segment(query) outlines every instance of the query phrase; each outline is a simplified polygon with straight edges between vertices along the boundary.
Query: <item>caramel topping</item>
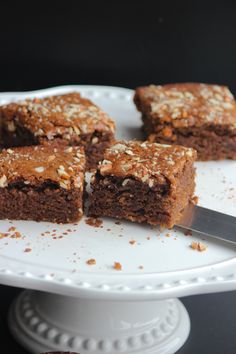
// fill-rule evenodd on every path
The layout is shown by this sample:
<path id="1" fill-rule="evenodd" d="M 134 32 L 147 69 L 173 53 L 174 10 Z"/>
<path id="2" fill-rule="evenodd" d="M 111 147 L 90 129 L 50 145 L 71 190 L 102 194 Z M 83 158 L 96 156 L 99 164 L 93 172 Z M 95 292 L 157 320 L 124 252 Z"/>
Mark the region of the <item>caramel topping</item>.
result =
<path id="1" fill-rule="evenodd" d="M 233 125 L 236 129 L 236 103 L 232 94 L 227 87 L 223 86 L 194 83 L 183 83 L 181 84 L 171 84 L 160 86 L 150 85 L 152 86 L 137 89 L 137 94 L 145 101 L 144 105 L 147 104 L 151 117 L 160 119 L 160 120 L 169 122 L 175 127 L 200 126 L 204 124 L 220 124 Z"/>
<path id="2" fill-rule="evenodd" d="M 100 164 L 98 168 L 102 176 L 103 175 L 113 175 L 125 178 L 123 182 L 124 187 L 129 181 L 129 176 L 148 184 L 151 189 L 156 182 L 160 183 L 164 182 L 166 178 L 172 181 L 177 173 L 181 171 L 186 161 L 194 161 L 196 158 L 196 153 L 193 149 L 175 145 L 166 145 L 154 143 L 133 141 L 128 142 L 124 141 L 116 141 L 113 145 L 105 150 L 104 159 Z"/>
<path id="3" fill-rule="evenodd" d="M 83 189 L 85 162 L 85 158 L 83 148 L 79 147 L 67 148 L 60 147 L 42 146 L 38 146 L 22 147 L 18 148 L 3 150 L 0 156 L 0 188 L 6 187 L 10 184 L 16 182 L 22 182 L 26 185 L 34 185 L 48 181 L 58 183 L 63 189 L 78 188 Z"/>
<path id="4" fill-rule="evenodd" d="M 6 122 L 9 130 L 15 128 L 14 121 L 28 129 L 31 132 L 37 137 L 46 137 L 50 140 L 59 136 L 65 139 L 69 140 L 74 136 L 78 136 L 85 134 L 93 133 L 95 131 L 105 132 L 109 131 L 114 132 L 115 126 L 113 120 L 103 111 L 89 100 L 81 97 L 80 93 L 70 93 L 65 95 L 51 96 L 40 99 L 38 98 L 32 99 L 28 99 L 0 107 L 0 112 L 8 122 Z"/>

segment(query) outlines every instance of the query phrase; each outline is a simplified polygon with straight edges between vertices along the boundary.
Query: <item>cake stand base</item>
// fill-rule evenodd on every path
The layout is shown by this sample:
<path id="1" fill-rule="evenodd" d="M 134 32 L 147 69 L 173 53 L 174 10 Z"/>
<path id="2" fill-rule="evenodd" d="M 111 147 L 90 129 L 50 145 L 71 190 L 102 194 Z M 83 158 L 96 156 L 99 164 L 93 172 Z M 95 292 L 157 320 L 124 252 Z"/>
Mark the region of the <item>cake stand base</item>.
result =
<path id="1" fill-rule="evenodd" d="M 135 302 L 91 300 L 70 297 L 28 290 L 21 293 L 12 306 L 9 313 L 9 327 L 16 340 L 28 350 L 33 353 L 38 353 L 48 351 L 72 351 L 84 354 L 116 354 L 120 353 L 129 354 L 173 354 L 183 345 L 187 338 L 190 330 L 190 321 L 187 311 L 179 300 L 175 299 L 160 301 Z"/>

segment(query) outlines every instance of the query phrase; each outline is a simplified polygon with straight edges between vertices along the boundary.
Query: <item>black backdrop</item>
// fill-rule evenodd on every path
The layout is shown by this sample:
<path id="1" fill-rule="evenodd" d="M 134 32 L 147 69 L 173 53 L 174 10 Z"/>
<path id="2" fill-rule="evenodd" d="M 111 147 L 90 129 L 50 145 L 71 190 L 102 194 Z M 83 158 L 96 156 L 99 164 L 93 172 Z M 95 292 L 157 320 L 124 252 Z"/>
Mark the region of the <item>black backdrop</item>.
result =
<path id="1" fill-rule="evenodd" d="M 184 1 L 158 0 L 154 1 L 110 0 L 64 2 L 56 6 L 53 1 L 42 2 L 31 1 L 26 7 L 22 1 L 15 2 L 0 2 L 0 91 L 29 90 L 64 84 L 97 84 L 133 87 L 144 84 L 189 81 L 196 81 L 227 84 L 236 94 L 236 1 Z M 191 315 L 192 331 L 188 341 L 178 354 L 236 354 L 236 348 L 236 308 L 235 304 L 236 292 L 230 293 L 199 296 L 182 299 Z M 1 286 L 0 291 L 1 295 L 0 310 L 1 347 L 7 346 L 9 353 L 22 354 L 27 353 L 13 342 L 7 331 L 6 320 L 6 311 L 11 300 L 18 290 Z"/>
<path id="2" fill-rule="evenodd" d="M 0 3 L 0 90 L 25 90 L 69 83 L 115 85 L 129 87 L 145 84 L 190 81 L 197 81 L 226 84 L 236 91 L 235 67 L 236 63 L 236 1 L 170 1 L 164 0 L 160 1 L 104 0 L 78 2 L 64 1 L 56 6 L 53 1 L 41 2 L 31 1 L 31 5 L 25 6 L 21 1 Z"/>

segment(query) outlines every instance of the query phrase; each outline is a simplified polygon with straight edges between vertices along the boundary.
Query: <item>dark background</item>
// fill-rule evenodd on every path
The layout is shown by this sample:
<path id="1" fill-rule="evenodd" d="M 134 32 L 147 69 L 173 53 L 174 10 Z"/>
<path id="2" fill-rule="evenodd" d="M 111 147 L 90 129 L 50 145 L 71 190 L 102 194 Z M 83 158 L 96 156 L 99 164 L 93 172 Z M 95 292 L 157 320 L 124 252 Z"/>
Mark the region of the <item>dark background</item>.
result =
<path id="1" fill-rule="evenodd" d="M 75 2 L 65 1 L 55 6 L 52 1 L 42 2 L 31 1 L 26 7 L 22 1 L 14 2 L 0 3 L 0 91 L 12 91 L 29 90 L 64 84 L 96 84 L 120 86 L 133 88 L 143 84 L 193 81 L 226 84 L 236 93 L 236 1 L 137 1 L 126 0 L 114 1 L 82 1 Z M 188 342 L 177 354 L 236 354 L 236 292 L 232 293 L 205 295 L 185 298 L 184 302 L 191 316 L 192 330 Z M 0 331 L 1 347 L 6 346 L 8 353 L 21 354 L 26 353 L 15 344 L 8 333 L 6 323 L 6 313 L 10 303 L 19 290 L 1 286 L 0 291 L 1 296 L 0 307 Z"/>
<path id="2" fill-rule="evenodd" d="M 235 69 L 236 65 L 236 1 L 170 1 L 164 0 L 160 1 L 104 0 L 78 2 L 64 1 L 56 6 L 51 2 L 28 2 L 28 7 L 21 1 L 9 1 L 0 5 L 0 90 L 26 90 L 68 83 L 81 84 L 98 84 L 131 87 L 144 84 L 189 81 L 196 81 L 226 84 L 236 91 Z"/>

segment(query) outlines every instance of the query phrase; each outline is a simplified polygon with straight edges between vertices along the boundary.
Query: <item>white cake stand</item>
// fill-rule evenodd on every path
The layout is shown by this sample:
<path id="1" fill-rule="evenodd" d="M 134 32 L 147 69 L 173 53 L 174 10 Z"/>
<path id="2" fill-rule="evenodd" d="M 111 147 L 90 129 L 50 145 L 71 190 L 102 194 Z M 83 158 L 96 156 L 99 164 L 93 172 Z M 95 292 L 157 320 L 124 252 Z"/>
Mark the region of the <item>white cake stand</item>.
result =
<path id="1" fill-rule="evenodd" d="M 126 222 L 118 223 L 110 219 L 105 219 L 100 227 L 89 226 L 84 218 L 78 225 L 58 225 L 47 223 L 16 221 L 0 221 L 0 232 L 5 234 L 13 225 L 21 234 L 20 238 L 13 238 L 14 230 L 6 237 L 0 237 L 0 282 L 4 284 L 31 289 L 23 292 L 12 305 L 9 315 L 9 326 L 15 338 L 32 353 L 54 350 L 66 350 L 89 354 L 133 354 L 171 354 L 176 352 L 187 339 L 190 328 L 189 317 L 184 307 L 177 297 L 188 295 L 236 289 L 236 245 L 211 239 L 202 240 L 199 235 L 185 236 L 181 230 L 164 230 L 160 232 L 158 228 Z M 27 93 L 0 93 L 0 104 L 21 98 L 54 94 L 76 90 L 95 101 L 117 121 L 118 138 L 138 138 L 140 134 L 140 118 L 132 103 L 133 92 L 129 89 L 94 86 L 68 86 Z M 232 161 L 197 163 L 197 193 L 200 205 L 236 216 L 236 162 Z M 207 251 L 200 253 L 188 247 L 193 240 L 203 242 L 208 246 Z M 114 261 L 120 262 L 122 270 L 118 271 L 113 268 Z M 96 260 L 96 265 L 88 265 L 87 260 L 92 258 Z"/>

